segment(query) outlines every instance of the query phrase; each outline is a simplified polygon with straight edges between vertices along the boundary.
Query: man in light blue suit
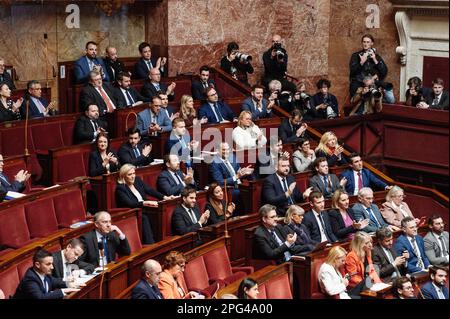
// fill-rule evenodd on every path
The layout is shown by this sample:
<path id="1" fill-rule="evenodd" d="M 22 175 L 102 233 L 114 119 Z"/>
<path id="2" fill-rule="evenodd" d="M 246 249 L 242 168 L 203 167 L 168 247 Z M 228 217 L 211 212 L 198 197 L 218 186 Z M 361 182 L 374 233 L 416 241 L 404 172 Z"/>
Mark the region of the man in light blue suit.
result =
<path id="1" fill-rule="evenodd" d="M 422 237 L 417 234 L 417 226 L 414 218 L 408 216 L 401 221 L 401 225 L 403 233 L 397 240 L 394 245 L 394 249 L 398 255 L 404 253 L 402 252 L 407 251 L 409 255 L 407 262 L 407 273 L 413 273 L 425 271 L 431 265 L 425 253 L 424 241 Z"/>
<path id="2" fill-rule="evenodd" d="M 97 45 L 94 41 L 89 41 L 86 45 L 86 55 L 80 58 L 75 62 L 74 69 L 75 84 L 86 83 L 89 81 L 89 72 L 93 70 L 99 71 L 102 75 L 102 80 L 108 82 L 110 81 L 106 67 L 106 66 L 101 58 L 97 58 Z"/>
<path id="3" fill-rule="evenodd" d="M 149 108 L 139 113 L 137 119 L 137 126 L 142 136 L 146 136 L 150 134 L 156 134 L 164 132 L 172 131 L 172 124 L 170 120 L 165 112 L 160 112 L 162 103 L 161 98 L 154 96 L 151 103 Z"/>
<path id="4" fill-rule="evenodd" d="M 365 168 L 363 168 L 363 162 L 360 155 L 357 153 L 352 153 L 349 157 L 349 164 L 351 168 L 344 171 L 341 175 L 341 179 L 345 177 L 347 181 L 345 185 L 346 192 L 350 195 L 357 195 L 359 190 L 363 187 L 367 187 L 379 189 L 384 190 L 392 188 L 392 186 L 389 186 L 385 183 L 376 177 L 372 172 Z"/>
<path id="5" fill-rule="evenodd" d="M 363 187 L 358 193 L 358 197 L 359 203 L 355 203 L 353 207 L 355 219 L 358 221 L 368 219 L 370 224 L 361 230 L 368 233 L 376 232 L 379 228 L 388 227 L 392 231 L 396 231 L 400 229 L 395 226 L 387 224 L 383 218 L 379 209 L 373 202 L 374 197 L 372 189 L 367 187 Z"/>
<path id="6" fill-rule="evenodd" d="M 254 85 L 252 88 L 251 96 L 244 100 L 242 104 L 241 111 L 247 110 L 251 112 L 253 121 L 264 118 L 270 118 L 272 115 L 272 108 L 275 104 L 274 100 L 269 101 L 263 97 L 264 91 L 264 87 L 260 85 Z"/>

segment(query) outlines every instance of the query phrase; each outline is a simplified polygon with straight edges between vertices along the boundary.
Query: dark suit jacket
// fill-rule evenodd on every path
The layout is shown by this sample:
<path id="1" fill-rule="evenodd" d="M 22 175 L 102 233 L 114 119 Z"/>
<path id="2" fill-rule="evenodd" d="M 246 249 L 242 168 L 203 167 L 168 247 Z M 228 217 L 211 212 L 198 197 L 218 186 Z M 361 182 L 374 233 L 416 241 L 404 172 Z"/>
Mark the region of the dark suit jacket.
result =
<path id="1" fill-rule="evenodd" d="M 117 207 L 139 208 L 143 207 L 143 202 L 139 202 L 132 192 L 126 184 L 117 184 L 115 192 L 116 200 Z M 153 189 L 143 182 L 141 178 L 136 176 L 135 180 L 134 185 L 144 200 L 147 200 L 147 195 L 155 198 L 158 200 L 163 200 L 164 195 Z"/>
<path id="2" fill-rule="evenodd" d="M 213 160 L 209 166 L 209 175 L 211 180 L 216 182 L 222 186 L 224 185 L 224 178 L 228 186 L 235 185 L 233 178 L 228 170 L 226 166 L 221 159 L 216 155 Z M 236 157 L 232 154 L 230 154 L 229 161 L 236 173 L 240 169 L 240 165 L 237 161 Z"/>
<path id="3" fill-rule="evenodd" d="M 345 227 L 345 224 L 341 214 L 337 208 L 336 210 L 332 210 L 328 212 L 328 214 L 332 229 L 333 232 L 339 240 L 343 240 L 347 239 L 347 236 L 358 231 L 352 226 Z M 352 220 L 356 220 L 354 215 L 354 211 L 350 208 L 347 209 L 347 214 L 349 215 Z"/>
<path id="4" fill-rule="evenodd" d="M 196 80 L 192 82 L 191 89 L 193 99 L 198 100 L 206 100 L 205 89 L 200 81 Z M 215 88 L 216 86 L 213 80 L 211 79 L 210 79 L 207 81 L 208 85 L 209 88 L 210 86 Z"/>
<path id="5" fill-rule="evenodd" d="M 382 181 L 375 176 L 372 172 L 365 168 L 362 168 L 361 175 L 363 183 L 363 187 L 369 187 L 373 189 L 377 188 L 383 190 L 386 188 L 387 184 Z M 352 169 L 346 169 L 341 175 L 341 180 L 344 176 L 347 180 L 345 187 L 346 191 L 350 196 L 353 195 L 357 181 L 355 184 L 354 173 Z"/>
<path id="6" fill-rule="evenodd" d="M 201 118 L 206 117 L 208 120 L 208 124 L 212 124 L 219 123 L 216 118 L 213 111 L 211 105 L 210 107 L 209 103 L 204 103 L 200 108 L 198 112 L 198 119 L 203 119 Z M 224 120 L 227 120 L 231 122 L 236 117 L 235 115 L 229 106 L 225 102 L 219 101 L 217 103 L 217 107 L 219 110 Z"/>
<path id="7" fill-rule="evenodd" d="M 293 222 L 289 223 L 291 224 L 284 225 L 284 229 L 286 233 L 296 233 L 297 235 L 296 245 L 306 246 L 305 251 L 309 252 L 313 250 L 318 243 L 311 238 L 308 228 L 305 225 L 301 224 L 298 225 Z M 302 235 L 303 232 L 303 237 Z"/>
<path id="8" fill-rule="evenodd" d="M 209 225 L 211 225 L 224 221 L 225 217 L 225 215 L 218 215 L 217 211 L 215 209 L 209 201 L 208 201 L 205 206 L 205 211 L 208 210 L 210 211 L 210 216 L 208 220 Z M 222 206 L 224 209 L 225 205 L 225 201 L 222 201 Z"/>
<path id="9" fill-rule="evenodd" d="M 90 120 L 87 116 L 83 114 L 76 122 L 74 128 L 74 144 L 87 143 L 92 143 L 94 138 L 94 133 L 95 131 Z M 98 126 L 104 128 L 107 132 L 107 123 L 100 118 L 96 121 Z"/>
<path id="10" fill-rule="evenodd" d="M 106 71 L 110 80 L 110 82 L 114 82 L 117 80 L 117 76 L 120 72 L 124 72 L 125 68 L 122 62 L 121 63 L 118 59 L 115 61 L 113 61 L 107 57 L 106 56 L 103 60 L 103 61 L 106 67 Z"/>
<path id="11" fill-rule="evenodd" d="M 438 105 L 434 106 L 432 106 L 432 103 L 435 97 L 435 95 L 433 91 L 432 91 L 430 95 L 426 98 L 426 103 L 429 104 L 431 109 L 449 110 L 449 93 L 446 91 L 443 92 L 439 102 Z"/>
<path id="12" fill-rule="evenodd" d="M 145 280 L 141 279 L 138 283 L 134 288 L 132 292 L 131 299 L 163 299 L 163 297 L 157 286 L 153 286 L 155 290 L 153 290 L 149 283 Z"/>
<path id="13" fill-rule="evenodd" d="M 371 217 L 367 211 L 366 207 L 360 203 L 355 203 L 352 208 L 354 213 L 355 218 L 356 220 L 369 219 L 369 225 L 365 227 L 362 231 L 370 233 L 371 232 L 375 232 L 380 228 L 385 227 L 389 226 L 388 225 L 383 218 L 381 213 L 377 206 L 378 205 L 373 204 L 371 205 L 371 209 L 380 225 L 379 227 L 376 222 Z"/>
<path id="14" fill-rule="evenodd" d="M 347 164 L 347 161 L 342 153 L 340 161 L 339 158 L 335 155 L 334 154 L 330 156 L 323 151 L 322 150 L 318 150 L 315 152 L 316 158 L 323 157 L 325 157 L 327 160 L 329 168 L 330 167 L 336 166 L 339 165 L 343 165 Z"/>
<path id="15" fill-rule="evenodd" d="M 163 170 L 158 177 L 157 182 L 157 187 L 158 191 L 165 195 L 169 196 L 172 195 L 180 195 L 180 194 L 184 187 L 182 183 L 178 184 L 177 183 L 171 173 L 167 170 Z M 180 178 L 182 182 L 183 181 L 184 175 L 182 171 L 178 170 L 176 173 Z M 195 186 L 195 184 L 192 185 Z"/>
<path id="16" fill-rule="evenodd" d="M 161 82 L 159 83 L 160 91 L 158 91 L 154 85 L 148 80 L 146 81 L 145 81 L 143 86 L 141 90 L 141 94 L 145 97 L 146 97 L 150 99 L 154 96 L 156 96 L 160 93 L 163 92 L 167 92 L 168 87 L 166 83 Z M 173 101 L 175 93 L 168 96 L 169 101 Z"/>
<path id="17" fill-rule="evenodd" d="M 254 121 L 258 119 L 266 118 L 270 118 L 272 116 L 272 112 L 268 112 L 267 110 L 267 106 L 269 103 L 267 99 L 263 98 L 262 101 L 262 111 L 259 111 L 255 106 L 252 97 L 247 97 L 242 103 L 241 109 L 242 111 L 246 110 L 251 112 L 252 114 L 252 120 Z"/>
<path id="18" fill-rule="evenodd" d="M 127 141 L 126 143 L 122 144 L 119 149 L 118 152 L 118 158 L 121 165 L 127 164 L 127 163 L 131 164 L 135 166 L 144 166 L 149 165 L 152 161 L 152 156 L 150 155 L 147 157 L 142 155 L 142 151 L 145 145 L 145 143 L 141 143 L 137 146 L 139 150 L 141 155 L 140 156 L 136 158 L 132 147 Z"/>
<path id="19" fill-rule="evenodd" d="M 0 184 L 2 189 L 7 192 L 8 191 L 21 192 L 26 188 L 25 183 L 21 182 L 15 181 L 11 183 L 7 176 L 4 173 L 0 172 L 3 178 L 0 178 Z"/>
<path id="20" fill-rule="evenodd" d="M 279 265 L 285 261 L 285 257 L 284 253 L 287 251 L 293 255 L 297 254 L 304 250 L 302 246 L 294 244 L 289 248 L 285 243 L 288 234 L 281 225 L 276 225 L 274 229 L 275 232 L 279 238 L 283 243 L 280 247 L 266 227 L 262 225 L 258 226 L 254 232 L 253 253 L 253 258 L 258 259 L 275 260 Z"/>
<path id="21" fill-rule="evenodd" d="M 79 260 L 93 265 L 98 268 L 99 264 L 100 258 L 98 246 L 98 242 L 95 229 L 91 231 L 82 235 L 80 238 L 83 242 L 85 246 L 85 250 L 83 254 L 79 258 Z M 116 258 L 116 254 L 122 256 L 126 255 L 130 255 L 131 251 L 127 238 L 120 240 L 118 234 L 114 231 L 106 235 L 107 249 L 110 261 L 114 261 Z M 106 248 L 105 253 L 106 255 Z"/>
<path id="22" fill-rule="evenodd" d="M 83 56 L 77 60 L 74 65 L 74 77 L 76 84 L 85 83 L 89 82 L 89 75 L 90 69 L 87 60 L 86 56 Z M 105 77 L 102 80 L 107 82 L 110 81 L 106 66 L 105 65 L 104 60 L 98 57 L 93 59 L 94 64 L 98 65 L 102 65 L 101 66 L 104 72 Z"/>
<path id="23" fill-rule="evenodd" d="M 372 254 L 372 258 L 373 264 L 378 266 L 379 270 L 379 277 L 385 282 L 391 282 L 391 276 L 395 270 L 394 266 L 389 261 L 389 260 L 380 244 L 378 244 L 373 247 Z M 404 265 L 402 265 L 397 268 L 402 276 L 406 275 L 406 269 Z M 392 256 L 394 260 L 398 255 L 394 249 L 390 249 Z"/>
<path id="24" fill-rule="evenodd" d="M 102 165 L 103 161 L 101 157 L 100 152 L 97 150 L 90 152 L 89 159 L 89 176 L 93 177 L 95 176 L 99 176 L 107 173 L 107 172 L 106 168 Z M 115 172 L 119 170 L 120 164 L 118 165 L 114 164 L 110 162 L 110 172 Z M 114 150 L 110 150 L 106 153 L 112 152 L 117 159 L 117 155 Z"/>
<path id="25" fill-rule="evenodd" d="M 299 137 L 297 137 L 296 132 L 300 126 L 298 125 L 291 125 L 289 121 L 289 118 L 285 118 L 281 123 L 278 129 L 278 134 L 280 138 L 283 142 L 284 144 L 289 143 L 293 143 L 297 142 L 300 138 L 307 138 L 308 136 L 306 132 L 306 131 Z"/>
<path id="26" fill-rule="evenodd" d="M 140 58 L 138 62 L 135 64 L 134 73 L 134 78 L 139 79 L 147 79 L 149 75 L 150 70 L 148 68 L 146 63 L 143 58 Z M 150 60 L 153 67 L 157 67 L 156 66 L 157 59 L 152 57 L 151 58 Z M 165 76 L 165 72 L 166 68 L 164 68 L 164 72 L 160 70 L 161 76 L 161 77 Z"/>
<path id="27" fill-rule="evenodd" d="M 426 283 L 421 287 L 421 289 L 424 299 L 439 299 L 437 292 L 433 285 L 431 281 L 430 281 Z M 442 286 L 442 291 L 446 299 L 449 299 L 449 292 L 447 287 L 445 285 L 443 288 Z"/>
<path id="28" fill-rule="evenodd" d="M 310 233 L 313 240 L 317 242 L 321 242 L 321 235 L 319 226 L 317 221 L 312 210 L 306 213 L 302 222 L 308 229 Z M 321 212 L 324 223 L 325 228 L 325 232 L 330 241 L 333 242 L 337 241 L 338 239 L 334 233 L 332 229 L 328 213 L 324 212 Z"/>
<path id="29" fill-rule="evenodd" d="M 62 299 L 64 295 L 61 288 L 67 288 L 66 283 L 60 279 L 47 275 L 46 276 L 48 284 L 48 293 L 45 292 L 45 288 L 40 278 L 31 266 L 26 272 L 19 285 L 12 299 Z"/>
<path id="30" fill-rule="evenodd" d="M 62 256 L 62 251 L 58 251 L 52 254 L 53 258 L 53 266 L 54 268 L 52 272 L 53 277 L 63 279 L 64 277 L 64 272 Z M 78 258 L 76 261 L 71 264 L 77 265 L 79 269 L 83 269 L 84 270 L 89 274 L 93 272 L 95 268 L 94 265 L 81 261 Z"/>
<path id="31" fill-rule="evenodd" d="M 340 186 L 338 177 L 334 174 L 329 173 L 331 174 L 328 174 L 329 178 L 328 180 L 329 184 L 331 179 L 331 192 L 329 192 L 326 196 L 325 193 L 325 185 L 323 181 L 323 177 L 318 175 L 318 174 L 314 175 L 313 177 L 309 179 L 309 186 L 314 188 L 314 191 L 318 191 L 322 193 L 323 194 L 325 198 L 331 198 L 333 194 L 337 189 L 341 189 L 341 186 Z"/>
<path id="32" fill-rule="evenodd" d="M 173 211 L 172 220 L 172 231 L 174 235 L 183 235 L 190 232 L 195 232 L 202 227 L 203 227 L 209 223 L 207 223 L 201 226 L 199 223 L 193 223 L 192 220 L 185 209 L 180 204 L 175 207 Z M 198 221 L 200 219 L 201 215 L 198 205 L 197 205 L 192 209 Z"/>
<path id="33" fill-rule="evenodd" d="M 277 215 L 284 216 L 286 212 L 286 208 L 288 205 L 288 199 L 285 194 L 285 193 L 276 173 L 275 173 L 264 179 L 263 187 L 261 194 L 261 204 L 271 204 L 277 207 Z M 303 196 L 297 186 L 291 196 L 294 203 L 303 202 Z M 289 174 L 286 178 L 287 186 L 288 188 L 291 183 L 295 182 L 295 177 Z"/>
<path id="34" fill-rule="evenodd" d="M 397 239 L 394 245 L 394 250 L 396 251 L 397 255 L 401 254 L 405 250 L 407 250 L 409 254 L 409 258 L 407 261 L 407 272 L 410 273 L 421 271 L 422 270 L 418 267 L 416 265 L 418 261 L 418 256 L 414 252 L 413 248 L 408 238 L 404 235 L 400 235 Z M 424 244 L 423 238 L 418 235 L 415 237 L 417 245 L 419 249 L 424 266 L 427 269 L 430 263 L 425 253 Z"/>
<path id="35" fill-rule="evenodd" d="M 142 96 L 135 88 L 131 87 L 129 87 L 128 91 L 135 103 L 139 101 L 146 103 L 150 102 L 150 98 Z M 114 88 L 117 100 L 120 106 L 131 107 L 131 105 L 125 97 L 122 91 L 119 87 Z"/>
<path id="36" fill-rule="evenodd" d="M 44 114 L 40 112 L 40 111 L 32 99 L 28 96 L 29 97 L 24 97 L 24 100 L 20 108 L 20 110 L 22 113 L 22 118 L 26 118 L 26 104 L 28 100 L 29 102 L 29 110 L 28 117 L 29 119 L 36 118 L 40 118 L 44 117 Z M 42 98 L 38 98 L 44 107 L 47 107 L 49 103 L 45 98 L 41 97 Z"/>
<path id="37" fill-rule="evenodd" d="M 177 154 L 183 161 L 187 162 L 189 157 L 192 153 L 189 147 L 184 147 L 184 149 L 181 143 L 180 144 L 180 139 L 172 131 L 169 137 L 167 140 L 165 147 L 165 153 L 168 154 Z M 190 141 L 191 141 L 190 136 L 189 134 L 184 134 L 182 138 L 187 146 L 189 145 Z"/>
<path id="38" fill-rule="evenodd" d="M 87 84 L 80 92 L 80 111 L 84 112 L 90 104 L 94 104 L 98 106 L 100 116 L 106 115 L 107 111 L 107 107 L 106 103 L 101 95 L 95 87 L 91 84 Z M 104 90 L 107 94 L 112 102 L 113 102 L 115 107 L 119 109 L 124 107 L 127 105 L 123 105 L 118 101 L 115 89 L 111 85 L 107 83 L 103 83 L 102 86 Z"/>
<path id="39" fill-rule="evenodd" d="M 14 84 L 10 74 L 5 70 L 3 74 L 0 74 L 0 83 L 6 83 L 11 90 L 15 90 L 16 88 Z"/>

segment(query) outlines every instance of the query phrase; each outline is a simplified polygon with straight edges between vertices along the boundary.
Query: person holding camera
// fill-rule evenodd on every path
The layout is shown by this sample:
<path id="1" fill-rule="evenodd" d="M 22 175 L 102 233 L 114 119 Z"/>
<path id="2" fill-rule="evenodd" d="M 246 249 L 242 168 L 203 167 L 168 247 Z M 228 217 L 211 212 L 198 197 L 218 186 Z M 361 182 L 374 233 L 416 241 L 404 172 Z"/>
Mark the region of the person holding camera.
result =
<path id="1" fill-rule="evenodd" d="M 386 103 L 395 103 L 395 99 L 393 95 L 393 88 L 391 83 L 383 82 L 387 74 L 388 70 L 387 66 L 381 57 L 373 46 L 374 44 L 374 40 L 373 36 L 369 34 L 362 35 L 362 50 L 359 51 L 352 54 L 349 65 L 350 67 L 350 96 L 353 97 L 357 92 L 358 88 L 362 86 L 365 77 L 370 76 L 375 82 L 376 87 L 378 88 L 382 87 L 385 91 L 383 101 Z"/>
<path id="2" fill-rule="evenodd" d="M 375 87 L 374 79 L 370 75 L 363 78 L 363 86 L 358 88 L 355 95 L 351 99 L 352 110 L 349 115 L 362 115 L 369 114 L 378 113 L 382 111 L 382 99 L 383 93 Z"/>
<path id="3" fill-rule="evenodd" d="M 320 79 L 316 85 L 319 91 L 311 98 L 312 110 L 314 115 L 314 119 L 331 119 L 335 118 L 339 116 L 338 102 L 336 97 L 328 92 L 331 86 L 331 82 L 326 79 Z"/>
<path id="4" fill-rule="evenodd" d="M 297 87 L 297 91 L 294 93 L 294 97 L 292 101 L 292 109 L 299 109 L 302 114 L 305 121 L 309 121 L 314 119 L 315 118 L 315 114 L 313 109 L 311 105 L 312 103 L 310 94 L 307 93 L 307 89 L 306 82 L 303 80 L 298 83 Z"/>
<path id="5" fill-rule="evenodd" d="M 433 82 L 432 92 L 426 99 L 426 101 L 419 102 L 417 105 L 418 108 L 426 109 L 431 108 L 429 109 L 445 110 L 449 111 L 449 96 L 448 92 L 444 91 L 444 80 L 440 78 L 436 78 Z"/>
<path id="6" fill-rule="evenodd" d="M 275 79 L 281 82 L 283 90 L 289 91 L 292 93 L 296 91 L 296 85 L 285 78 L 287 74 L 287 70 L 288 56 L 287 52 L 282 46 L 282 40 L 280 35 L 274 35 L 272 38 L 272 45 L 263 55 L 264 68 L 265 70 L 263 80 L 263 84 L 268 87 L 269 82 Z"/>
<path id="7" fill-rule="evenodd" d="M 83 83 L 83 84 L 87 83 L 90 79 L 90 72 L 95 70 L 100 73 L 103 81 L 109 82 L 109 76 L 107 71 L 106 73 L 106 67 L 103 60 L 101 58 L 97 58 L 97 43 L 90 41 L 86 43 L 85 50 L 86 54 L 75 62 L 74 69 L 74 73 L 75 83 L 78 84 Z"/>
<path id="8" fill-rule="evenodd" d="M 422 82 L 420 78 L 416 76 L 411 78 L 410 78 L 407 83 L 409 89 L 407 89 L 405 94 L 406 100 L 405 104 L 409 106 L 417 106 L 420 102 L 425 101 L 430 96 L 431 92 L 432 92 L 430 88 L 422 86 Z"/>
<path id="9" fill-rule="evenodd" d="M 221 69 L 228 73 L 235 79 L 248 86 L 250 86 L 248 79 L 247 73 L 251 75 L 254 71 L 252 64 L 251 66 L 252 56 L 250 55 L 239 52 L 239 45 L 235 42 L 230 42 L 227 47 L 227 54 L 222 58 L 220 63 Z"/>

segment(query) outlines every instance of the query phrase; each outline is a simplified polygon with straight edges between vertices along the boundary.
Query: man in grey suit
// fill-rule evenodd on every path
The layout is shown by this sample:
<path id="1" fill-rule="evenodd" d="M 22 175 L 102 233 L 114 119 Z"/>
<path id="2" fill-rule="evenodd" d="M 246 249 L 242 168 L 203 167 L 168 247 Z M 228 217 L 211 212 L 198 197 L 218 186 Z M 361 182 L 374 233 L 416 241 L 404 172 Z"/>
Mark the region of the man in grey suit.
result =
<path id="1" fill-rule="evenodd" d="M 347 180 L 344 177 L 340 182 L 338 177 L 334 174 L 329 174 L 329 169 L 327 159 L 324 157 L 318 157 L 314 162 L 314 166 L 316 173 L 309 181 L 309 185 L 315 191 L 321 192 L 326 199 L 331 198 L 334 192 L 338 189 L 343 189 Z"/>
<path id="2" fill-rule="evenodd" d="M 441 216 L 434 215 L 429 218 L 428 222 L 428 226 L 430 230 L 425 236 L 424 239 L 425 253 L 431 264 L 435 266 L 449 266 L 449 233 L 443 229 L 445 225 Z"/>
<path id="3" fill-rule="evenodd" d="M 151 103 L 149 108 L 139 113 L 137 119 L 137 126 L 142 136 L 155 135 L 159 133 L 171 131 L 172 129 L 172 124 L 170 119 L 165 112 L 161 112 L 162 100 L 158 96 L 154 96 Z"/>
<path id="4" fill-rule="evenodd" d="M 400 229 L 395 226 L 387 224 L 383 218 L 379 209 L 376 204 L 373 204 L 373 200 L 374 198 L 372 189 L 367 187 L 363 187 L 358 193 L 358 197 L 359 203 L 355 203 L 353 207 L 355 218 L 357 220 L 369 219 L 369 225 L 361 230 L 368 233 L 376 232 L 379 228 L 388 227 L 392 231 L 396 231 Z"/>

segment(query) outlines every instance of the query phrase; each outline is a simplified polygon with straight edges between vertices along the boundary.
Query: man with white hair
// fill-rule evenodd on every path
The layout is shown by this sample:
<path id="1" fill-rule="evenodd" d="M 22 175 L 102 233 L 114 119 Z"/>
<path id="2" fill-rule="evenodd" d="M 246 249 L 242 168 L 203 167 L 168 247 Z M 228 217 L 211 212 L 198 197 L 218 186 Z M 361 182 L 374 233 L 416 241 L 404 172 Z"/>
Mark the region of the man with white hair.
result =
<path id="1" fill-rule="evenodd" d="M 353 207 L 355 218 L 358 221 L 366 219 L 369 219 L 369 223 L 368 226 L 361 230 L 368 233 L 375 232 L 379 229 L 384 227 L 388 227 L 391 231 L 395 231 L 400 229 L 397 227 L 392 225 L 388 225 L 383 218 L 379 209 L 373 202 L 374 197 L 372 189 L 368 187 L 362 187 L 358 193 L 358 197 L 359 203 L 355 203 Z"/>
<path id="2" fill-rule="evenodd" d="M 141 268 L 141 279 L 135 287 L 132 292 L 131 299 L 163 299 L 162 295 L 158 288 L 158 284 L 160 280 L 160 276 L 162 272 L 162 268 L 160 264 L 156 260 L 150 259 L 145 261 Z"/>

